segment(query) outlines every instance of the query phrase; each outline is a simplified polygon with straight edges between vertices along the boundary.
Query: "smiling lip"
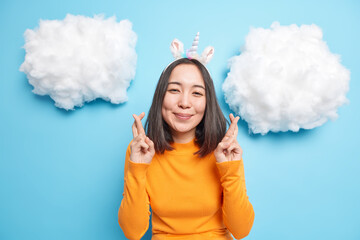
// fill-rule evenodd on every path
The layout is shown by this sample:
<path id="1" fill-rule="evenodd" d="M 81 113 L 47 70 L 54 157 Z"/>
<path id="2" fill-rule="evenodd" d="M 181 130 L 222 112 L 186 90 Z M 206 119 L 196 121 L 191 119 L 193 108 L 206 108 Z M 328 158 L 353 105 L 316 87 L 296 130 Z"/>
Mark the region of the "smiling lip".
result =
<path id="1" fill-rule="evenodd" d="M 187 120 L 191 118 L 193 116 L 190 114 L 184 114 L 178 113 L 174 113 L 176 117 L 182 120 Z"/>

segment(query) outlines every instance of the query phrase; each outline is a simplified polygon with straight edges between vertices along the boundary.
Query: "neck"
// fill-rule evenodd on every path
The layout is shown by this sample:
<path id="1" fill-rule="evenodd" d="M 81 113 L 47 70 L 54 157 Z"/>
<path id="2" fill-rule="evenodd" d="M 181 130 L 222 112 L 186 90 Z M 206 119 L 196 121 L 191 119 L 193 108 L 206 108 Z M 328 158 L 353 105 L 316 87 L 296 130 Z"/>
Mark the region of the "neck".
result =
<path id="1" fill-rule="evenodd" d="M 194 130 L 189 132 L 183 133 L 177 133 L 173 132 L 172 135 L 173 141 L 176 143 L 187 143 L 191 141 L 195 138 L 195 128 Z"/>

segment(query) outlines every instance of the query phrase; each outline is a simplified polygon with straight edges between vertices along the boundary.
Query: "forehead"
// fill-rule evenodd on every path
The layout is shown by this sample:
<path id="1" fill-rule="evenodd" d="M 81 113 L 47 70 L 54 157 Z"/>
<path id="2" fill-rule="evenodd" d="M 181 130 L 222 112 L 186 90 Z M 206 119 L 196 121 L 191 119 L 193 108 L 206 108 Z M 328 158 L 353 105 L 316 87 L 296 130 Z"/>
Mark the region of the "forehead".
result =
<path id="1" fill-rule="evenodd" d="M 169 78 L 169 82 L 178 82 L 185 85 L 201 85 L 205 87 L 204 81 L 201 73 L 197 66 L 193 64 L 180 64 L 173 69 Z"/>

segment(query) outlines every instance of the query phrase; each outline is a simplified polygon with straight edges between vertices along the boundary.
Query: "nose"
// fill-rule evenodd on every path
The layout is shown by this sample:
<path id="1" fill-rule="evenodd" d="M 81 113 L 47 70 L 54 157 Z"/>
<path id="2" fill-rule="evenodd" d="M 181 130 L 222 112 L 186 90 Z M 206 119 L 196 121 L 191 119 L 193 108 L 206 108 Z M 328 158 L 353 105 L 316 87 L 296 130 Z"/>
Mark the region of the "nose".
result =
<path id="1" fill-rule="evenodd" d="M 182 93 L 179 99 L 178 104 L 179 107 L 184 109 L 192 107 L 191 106 L 191 101 L 189 95 L 187 93 L 183 93 L 183 95 Z"/>

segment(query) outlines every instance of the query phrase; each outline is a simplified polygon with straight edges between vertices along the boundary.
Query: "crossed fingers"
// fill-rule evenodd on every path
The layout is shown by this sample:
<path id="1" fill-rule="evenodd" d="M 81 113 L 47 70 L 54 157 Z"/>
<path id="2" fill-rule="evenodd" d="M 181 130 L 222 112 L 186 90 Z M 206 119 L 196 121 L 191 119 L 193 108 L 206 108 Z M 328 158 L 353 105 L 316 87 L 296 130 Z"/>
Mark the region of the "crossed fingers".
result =
<path id="1" fill-rule="evenodd" d="M 228 130 L 227 131 L 222 141 L 227 141 L 231 139 L 236 139 L 238 132 L 238 128 L 237 123 L 239 119 L 239 117 L 234 117 L 233 114 L 231 114 L 229 115 L 231 122 L 231 123 Z"/>
<path id="2" fill-rule="evenodd" d="M 141 121 L 145 115 L 145 113 L 143 112 L 138 116 L 135 114 L 133 114 L 133 117 L 135 120 L 132 126 L 133 140 L 134 138 L 133 144 L 134 144 L 141 147 L 141 151 L 144 152 L 148 151 L 150 148 L 149 144 L 153 144 L 150 140 L 146 135 L 145 131 L 142 125 Z"/>
<path id="3" fill-rule="evenodd" d="M 145 113 L 143 112 L 138 116 L 135 114 L 133 114 L 133 116 L 135 120 L 132 126 L 133 139 L 134 138 L 135 138 L 139 135 L 144 135 L 145 137 L 145 131 L 142 125 L 141 121 L 145 115 Z"/>
<path id="4" fill-rule="evenodd" d="M 134 122 L 132 126 L 133 140 L 130 146 L 131 149 L 130 160 L 137 163 L 150 163 L 155 153 L 154 143 L 147 137 L 141 121 L 144 118 L 145 114 L 143 111 L 140 115 L 133 114 Z"/>
<path id="5" fill-rule="evenodd" d="M 229 115 L 231 123 L 224 137 L 220 143 L 218 145 L 215 151 L 214 152 L 217 162 L 222 162 L 229 161 L 238 160 L 242 158 L 242 150 L 240 146 L 237 141 L 238 128 L 237 124 L 239 119 L 239 117 L 235 117 L 233 116 L 235 115 L 231 114 Z"/>

